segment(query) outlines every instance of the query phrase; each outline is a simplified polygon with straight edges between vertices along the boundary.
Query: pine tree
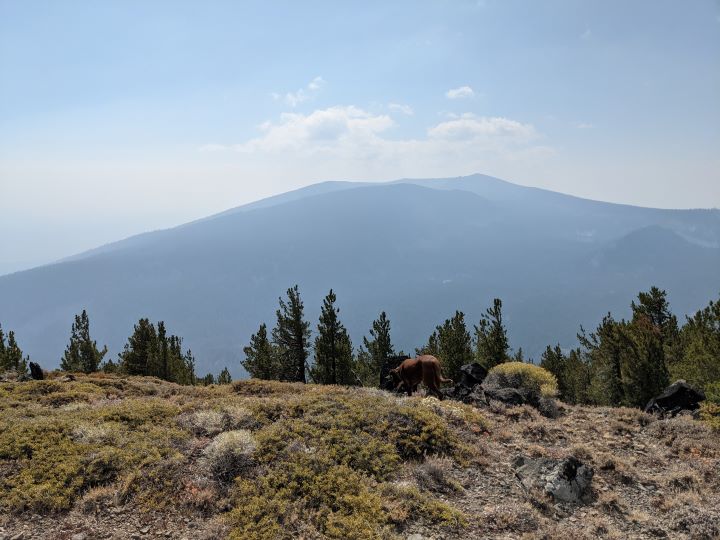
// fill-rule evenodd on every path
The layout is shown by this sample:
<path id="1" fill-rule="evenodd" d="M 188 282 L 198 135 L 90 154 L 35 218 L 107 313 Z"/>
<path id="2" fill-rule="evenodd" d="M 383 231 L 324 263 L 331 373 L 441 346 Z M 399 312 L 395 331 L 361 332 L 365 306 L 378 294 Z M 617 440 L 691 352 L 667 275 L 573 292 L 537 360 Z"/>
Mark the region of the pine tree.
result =
<path id="1" fill-rule="evenodd" d="M 631 305 L 633 316 L 632 321 L 635 322 L 639 319 L 643 318 L 647 318 L 652 325 L 658 329 L 663 348 L 671 344 L 673 340 L 677 338 L 678 332 L 678 324 L 676 316 L 671 313 L 666 292 L 654 286 L 647 292 L 640 292 L 638 295 L 638 303 L 632 302 Z"/>
<path id="2" fill-rule="evenodd" d="M 26 373 L 29 360 L 29 356 L 23 357 L 23 352 L 17 344 L 14 331 L 10 330 L 7 336 L 7 345 L 4 334 L 0 326 L 0 370 L 4 371 L 7 370 L 15 371 L 17 373 Z"/>
<path id="3" fill-rule="evenodd" d="M 565 401 L 572 404 L 589 403 L 589 398 L 588 391 L 591 384 L 591 372 L 589 366 L 583 359 L 580 349 L 574 349 L 570 351 L 565 364 L 564 376 L 566 392 Z"/>
<path id="4" fill-rule="evenodd" d="M 493 302 L 493 307 L 487 309 L 485 314 L 483 314 L 477 326 L 475 326 L 476 340 L 476 359 L 488 369 L 508 360 L 509 342 L 508 343 L 507 333 L 502 320 L 502 302 L 499 298 L 495 298 Z"/>
<path id="5" fill-rule="evenodd" d="M 364 348 L 360 348 L 357 359 L 358 369 L 362 372 L 361 377 L 364 383 L 372 386 L 376 386 L 380 383 L 379 379 L 382 367 L 389 357 L 395 356 L 390 334 L 390 322 L 384 310 L 378 318 L 372 322 L 371 329 L 369 330 L 370 338 L 364 337 L 363 342 Z"/>
<path id="6" fill-rule="evenodd" d="M 705 389 L 710 385 L 720 382 L 720 298 L 716 301 L 710 301 L 708 306 L 696 312 L 692 317 L 688 317 L 680 332 L 675 347 L 674 358 L 677 359 L 668 366 L 672 375 L 672 379 L 684 379 L 694 386 Z"/>
<path id="7" fill-rule="evenodd" d="M 266 324 L 262 323 L 257 332 L 251 336 L 249 345 L 243 348 L 246 359 L 240 363 L 252 378 L 262 379 L 266 380 L 279 379 L 280 375 L 277 360 L 277 354 L 272 343 L 268 340 Z"/>
<path id="8" fill-rule="evenodd" d="M 164 321 L 159 321 L 157 324 L 157 341 L 156 354 L 157 358 L 156 375 L 165 380 L 171 380 L 169 345 Z"/>
<path id="9" fill-rule="evenodd" d="M 81 314 L 76 316 L 71 328 L 71 336 L 63 357 L 61 360 L 61 369 L 65 371 L 72 371 L 90 373 L 97 371 L 99 368 L 103 358 L 107 352 L 107 346 L 104 347 L 102 351 L 97 348 L 96 342 L 92 340 L 90 335 L 89 318 L 85 309 Z"/>
<path id="10" fill-rule="evenodd" d="M 148 375 L 155 360 L 154 356 L 157 349 L 157 335 L 155 327 L 147 318 L 143 318 L 135 325 L 133 334 L 129 337 L 122 353 L 119 354 L 119 361 L 123 372 L 129 375 Z"/>
<path id="11" fill-rule="evenodd" d="M 622 381 L 622 366 L 629 351 L 630 344 L 625 329 L 625 323 L 615 321 L 609 312 L 599 325 L 595 332 L 588 335 L 582 327 L 578 337 L 591 372 L 591 383 L 588 393 L 589 402 L 593 404 L 615 406 L 625 404 L 625 393 Z"/>
<path id="12" fill-rule="evenodd" d="M 185 367 L 184 378 L 185 382 L 182 384 L 193 385 L 197 384 L 197 379 L 195 371 L 196 362 L 191 350 L 189 348 L 182 358 Z M 208 374 L 211 376 L 213 374 Z"/>
<path id="13" fill-rule="evenodd" d="M 558 343 L 554 348 L 549 345 L 546 348 L 541 357 L 540 367 L 544 368 L 555 376 L 558 382 L 559 398 L 567 402 L 569 397 L 569 392 L 567 376 L 567 360 Z"/>
<path id="14" fill-rule="evenodd" d="M 306 363 L 308 354 L 307 349 L 311 333 L 309 323 L 303 319 L 304 307 L 296 284 L 295 286 L 287 290 L 288 299 L 287 303 L 280 297 L 279 302 L 280 308 L 276 311 L 277 323 L 272 332 L 273 343 L 277 346 L 279 361 L 279 379 L 306 383 Z"/>
<path id="15" fill-rule="evenodd" d="M 230 384 L 232 383 L 232 377 L 227 367 L 225 367 L 218 376 L 217 379 L 217 384 L 221 385 Z"/>
<path id="16" fill-rule="evenodd" d="M 201 385 L 202 386 L 207 386 L 215 384 L 215 379 L 213 374 L 212 373 L 208 373 L 203 377 L 199 379 L 198 378 L 197 384 Z"/>
<path id="17" fill-rule="evenodd" d="M 6 348 L 5 339 L 5 335 L 2 328 L 2 326 L 0 323 L 0 369 L 4 369 L 5 363 L 5 354 Z"/>
<path id="18" fill-rule="evenodd" d="M 315 362 L 311 371 L 314 382 L 322 384 L 355 384 L 355 378 L 353 372 L 352 344 L 345 328 L 338 318 L 339 309 L 335 307 L 336 297 L 332 289 L 324 299 L 318 326 L 318 334 L 315 340 L 314 348 L 315 352 Z"/>
<path id="19" fill-rule="evenodd" d="M 472 341 L 464 320 L 464 313 L 456 311 L 453 317 L 445 320 L 442 325 L 437 326 L 433 333 L 429 336 L 428 341 L 423 347 L 416 349 L 416 355 L 432 355 L 439 359 L 443 368 L 445 376 L 457 380 L 461 374 L 460 366 L 473 362 L 474 355 L 472 348 Z"/>
<path id="20" fill-rule="evenodd" d="M 665 361 L 665 356 L 663 340 L 660 328 L 654 325 L 650 317 L 639 317 L 627 325 L 627 337 L 626 354 L 621 368 L 622 372 L 622 381 L 625 397 L 624 404 L 631 406 L 645 406 L 650 399 L 661 392 L 669 383 L 669 377 Z"/>

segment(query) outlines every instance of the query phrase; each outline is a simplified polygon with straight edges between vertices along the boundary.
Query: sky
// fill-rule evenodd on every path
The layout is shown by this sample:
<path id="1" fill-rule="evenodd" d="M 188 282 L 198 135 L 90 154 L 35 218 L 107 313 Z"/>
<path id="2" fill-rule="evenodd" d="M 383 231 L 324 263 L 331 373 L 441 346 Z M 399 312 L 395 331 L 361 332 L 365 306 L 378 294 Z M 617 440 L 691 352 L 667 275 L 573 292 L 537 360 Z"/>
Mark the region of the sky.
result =
<path id="1" fill-rule="evenodd" d="M 255 1 L 76 1 L 0 0 L 0 274 L 43 264 L 136 233 L 173 226 L 258 199 L 324 180 L 383 181 L 406 177 L 449 177 L 482 172 L 518 183 L 606 201 L 665 208 L 720 207 L 720 2 L 713 0 L 523 0 L 454 0 L 374 2 Z"/>

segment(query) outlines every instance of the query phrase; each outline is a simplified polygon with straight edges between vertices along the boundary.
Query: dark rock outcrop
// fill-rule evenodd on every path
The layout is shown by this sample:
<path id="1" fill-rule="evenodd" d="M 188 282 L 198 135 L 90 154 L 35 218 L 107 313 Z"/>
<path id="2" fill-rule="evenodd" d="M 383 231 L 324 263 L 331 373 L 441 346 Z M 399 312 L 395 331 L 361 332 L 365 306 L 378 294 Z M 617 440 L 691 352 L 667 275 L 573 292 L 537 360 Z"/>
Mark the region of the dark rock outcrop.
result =
<path id="1" fill-rule="evenodd" d="M 381 368 L 380 375 L 379 387 L 384 390 L 390 391 L 394 391 L 397 385 L 397 384 L 389 372 L 401 364 L 402 362 L 410 357 L 405 355 L 401 355 L 387 358 Z"/>
<path id="2" fill-rule="evenodd" d="M 658 413 L 664 416 L 674 416 L 683 411 L 695 411 L 699 409 L 700 403 L 705 400 L 705 396 L 702 391 L 694 388 L 683 380 L 679 380 L 669 386 L 660 394 L 649 401 L 644 410 L 647 413 Z"/>
<path id="3" fill-rule="evenodd" d="M 458 382 L 451 387 L 445 389 L 443 393 L 446 397 L 467 403 L 475 404 L 486 403 L 487 399 L 481 385 L 488 373 L 486 369 L 478 363 L 465 364 L 460 368 L 461 376 Z"/>
<path id="4" fill-rule="evenodd" d="M 521 405 L 528 404 L 537 407 L 538 403 L 538 400 L 535 394 L 531 391 L 525 388 L 497 387 L 485 387 L 484 390 L 486 398 L 502 402 L 509 405 Z"/>
<path id="5" fill-rule="evenodd" d="M 31 361 L 29 364 L 30 374 L 32 379 L 37 380 L 44 380 L 44 374 L 42 368 L 36 363 Z"/>
<path id="6" fill-rule="evenodd" d="M 569 457 L 562 460 L 555 460 L 546 458 L 534 459 L 518 456 L 513 463 L 516 475 L 526 490 L 532 487 L 539 488 L 549 495 L 557 502 L 566 502 L 576 504 L 586 504 L 592 502 L 593 497 L 591 486 L 594 470 L 574 457 Z"/>

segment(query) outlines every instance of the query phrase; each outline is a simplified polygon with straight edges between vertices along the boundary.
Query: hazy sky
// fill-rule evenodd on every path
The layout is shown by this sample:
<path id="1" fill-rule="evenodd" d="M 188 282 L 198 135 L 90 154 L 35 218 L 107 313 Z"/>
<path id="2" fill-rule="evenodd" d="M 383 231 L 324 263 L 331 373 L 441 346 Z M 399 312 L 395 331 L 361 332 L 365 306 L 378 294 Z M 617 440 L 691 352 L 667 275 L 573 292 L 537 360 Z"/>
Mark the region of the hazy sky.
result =
<path id="1" fill-rule="evenodd" d="M 318 181 L 333 179 L 387 180 L 405 177 L 454 176 L 482 172 L 520 183 L 602 200 L 660 207 L 720 207 L 720 3 L 711 0 L 519 1 L 508 0 L 373 2 L 70 1 L 0 0 L 0 274 L 45 262 L 141 231 L 174 225 L 269 195 Z"/>

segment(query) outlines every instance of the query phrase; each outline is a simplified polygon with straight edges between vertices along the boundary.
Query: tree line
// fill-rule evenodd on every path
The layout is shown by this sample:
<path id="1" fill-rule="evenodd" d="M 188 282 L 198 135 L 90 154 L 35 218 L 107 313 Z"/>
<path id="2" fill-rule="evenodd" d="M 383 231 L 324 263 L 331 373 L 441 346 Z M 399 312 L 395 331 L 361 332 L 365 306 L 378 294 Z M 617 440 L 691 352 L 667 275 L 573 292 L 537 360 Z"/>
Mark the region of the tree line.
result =
<path id="1" fill-rule="evenodd" d="M 111 359 L 103 360 L 108 351 L 107 346 L 99 349 L 96 341 L 91 338 L 89 317 L 85 309 L 81 314 L 75 316 L 71 329 L 69 341 L 60 362 L 60 369 L 64 371 L 90 373 L 101 371 L 129 375 L 152 376 L 180 384 L 189 385 L 228 384 L 233 381 L 227 366 L 216 377 L 211 373 L 199 378 L 195 371 L 195 359 L 190 349 L 183 351 L 181 337 L 168 333 L 164 322 L 153 323 L 147 318 L 141 318 L 135 326 L 116 362 Z M 7 343 L 1 326 L 0 328 L 0 371 L 14 371 L 20 373 L 27 373 L 27 368 L 30 360 L 17 345 L 13 331 L 9 331 Z"/>
<path id="2" fill-rule="evenodd" d="M 561 399 L 569 403 L 619 406 L 642 406 L 674 380 L 681 378 L 713 395 L 720 394 L 720 301 L 713 301 L 680 324 L 670 308 L 665 291 L 653 287 L 631 301 L 631 318 L 618 320 L 609 312 L 593 332 L 580 328 L 577 348 L 564 349 L 558 344 L 546 346 L 539 364 L 557 377 Z M 356 350 L 340 317 L 336 293 L 331 289 L 324 299 L 314 338 L 310 323 L 305 320 L 303 303 L 297 284 L 287 290 L 285 299 L 279 297 L 274 326 L 270 331 L 264 321 L 243 349 L 246 358 L 241 363 L 250 376 L 259 379 L 346 385 L 379 386 L 382 367 L 388 358 L 404 354 L 392 345 L 390 320 L 384 311 L 372 323 L 360 346 Z M 232 376 L 226 366 L 217 377 L 210 373 L 200 378 L 195 371 L 195 359 L 191 351 L 183 349 L 181 337 L 169 333 L 163 321 L 153 323 L 147 318 L 140 319 L 116 361 L 106 360 L 107 346 L 100 349 L 90 336 L 90 321 L 84 309 L 72 324 L 70 338 L 61 361 L 61 369 L 89 373 L 96 371 L 151 376 L 182 384 L 229 384 Z M 501 300 L 497 297 L 470 330 L 460 310 L 436 327 L 425 344 L 415 350 L 415 354 L 432 354 L 440 360 L 446 376 L 458 380 L 462 365 L 477 361 L 488 369 L 505 361 L 525 361 L 522 349 L 511 350 L 503 317 Z M 6 337 L 0 326 L 0 370 L 26 371 L 29 360 L 19 347 L 12 331 Z"/>

